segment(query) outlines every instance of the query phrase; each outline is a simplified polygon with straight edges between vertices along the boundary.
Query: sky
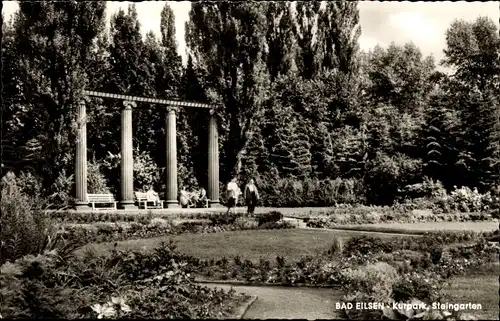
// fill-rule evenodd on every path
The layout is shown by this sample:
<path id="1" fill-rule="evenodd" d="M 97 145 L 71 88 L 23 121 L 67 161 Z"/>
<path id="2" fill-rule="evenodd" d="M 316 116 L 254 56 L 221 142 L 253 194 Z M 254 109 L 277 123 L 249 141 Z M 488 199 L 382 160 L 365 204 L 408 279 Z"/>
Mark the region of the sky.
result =
<path id="1" fill-rule="evenodd" d="M 361 1 L 358 6 L 360 13 L 360 22 L 362 33 L 359 40 L 360 48 L 366 51 L 378 44 L 385 49 L 392 42 L 401 45 L 411 41 L 418 46 L 425 56 L 432 54 L 438 63 L 444 56 L 443 51 L 445 44 L 445 31 L 455 19 L 463 19 L 467 21 L 472 21 L 481 16 L 490 17 L 498 26 L 500 15 L 500 7 L 498 1 L 480 2 L 467 2 L 463 1 L 455 2 L 395 2 Z M 185 64 L 186 61 L 186 49 L 184 36 L 185 26 L 191 5 L 189 1 L 145 1 L 135 3 L 141 25 L 141 30 L 144 35 L 151 30 L 160 37 L 160 14 L 165 2 L 172 8 L 176 21 L 176 29 L 178 48 Z M 107 19 L 121 8 L 126 9 L 131 2 L 108 1 L 107 6 Z M 6 19 L 19 8 L 15 1 L 4 1 L 3 13 Z"/>

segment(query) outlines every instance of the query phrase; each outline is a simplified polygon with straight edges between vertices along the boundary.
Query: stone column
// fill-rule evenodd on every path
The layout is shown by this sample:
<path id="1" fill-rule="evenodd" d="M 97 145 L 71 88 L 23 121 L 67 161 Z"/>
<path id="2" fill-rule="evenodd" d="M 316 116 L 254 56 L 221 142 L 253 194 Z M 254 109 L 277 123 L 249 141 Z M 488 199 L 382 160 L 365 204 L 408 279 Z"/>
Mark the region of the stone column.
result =
<path id="1" fill-rule="evenodd" d="M 178 200 L 177 170 L 177 155 L 176 132 L 176 109 L 173 107 L 167 107 L 166 128 L 165 127 L 166 135 L 166 169 L 165 167 L 166 175 L 166 208 L 176 208 L 180 207 Z"/>
<path id="2" fill-rule="evenodd" d="M 85 101 L 80 101 L 78 105 L 77 117 L 78 131 L 76 143 L 75 179 L 76 200 L 75 209 L 79 211 L 89 210 L 87 195 L 87 148 L 86 125 L 86 110 Z"/>
<path id="3" fill-rule="evenodd" d="M 219 155 L 218 136 L 218 132 L 216 116 L 214 110 L 210 110 L 208 149 L 208 197 L 210 201 L 210 207 L 220 207 L 219 194 Z"/>
<path id="4" fill-rule="evenodd" d="M 120 207 L 125 210 L 138 208 L 134 205 L 133 182 L 133 142 L 132 119 L 132 108 L 136 107 L 136 103 L 132 101 L 123 101 L 124 107 L 122 110 L 121 121 L 121 174 L 121 196 Z"/>

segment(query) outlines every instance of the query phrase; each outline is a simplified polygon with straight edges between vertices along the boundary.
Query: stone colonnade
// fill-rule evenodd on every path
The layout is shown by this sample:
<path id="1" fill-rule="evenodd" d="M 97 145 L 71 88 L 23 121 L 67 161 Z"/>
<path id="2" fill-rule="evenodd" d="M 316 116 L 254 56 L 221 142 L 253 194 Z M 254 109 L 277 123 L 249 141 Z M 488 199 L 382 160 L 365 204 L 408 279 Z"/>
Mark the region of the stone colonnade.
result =
<path id="1" fill-rule="evenodd" d="M 92 96 L 124 99 L 121 120 L 121 194 L 120 209 L 136 209 L 133 186 L 133 149 L 132 114 L 137 102 L 133 100 L 164 104 L 167 104 L 166 126 L 165 130 L 166 134 L 166 180 L 165 207 L 170 208 L 179 207 L 178 199 L 177 166 L 176 121 L 176 112 L 178 107 L 195 107 L 210 108 L 208 154 L 208 177 L 207 196 L 212 207 L 219 207 L 219 158 L 217 122 L 214 112 L 211 106 L 203 104 L 160 100 L 156 99 L 125 96 L 93 92 L 88 92 Z M 76 210 L 89 210 L 87 195 L 87 161 L 86 106 L 84 100 L 78 104 L 78 135 L 76 145 L 75 182 L 76 188 Z M 125 98 L 134 98 L 128 100 Z"/>

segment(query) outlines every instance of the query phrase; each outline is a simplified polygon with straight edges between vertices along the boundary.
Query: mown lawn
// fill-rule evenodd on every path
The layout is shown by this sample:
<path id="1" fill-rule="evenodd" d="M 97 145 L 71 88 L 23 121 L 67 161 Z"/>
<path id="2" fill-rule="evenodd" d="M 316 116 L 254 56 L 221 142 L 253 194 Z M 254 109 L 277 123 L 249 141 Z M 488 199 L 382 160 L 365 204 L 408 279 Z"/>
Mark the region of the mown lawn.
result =
<path id="1" fill-rule="evenodd" d="M 319 254 L 329 249 L 336 235 L 347 241 L 351 236 L 368 234 L 366 232 L 350 231 L 338 231 L 303 229 L 286 229 L 284 230 L 257 230 L 235 231 L 205 234 L 187 234 L 117 242 L 117 249 L 125 250 L 153 249 L 163 241 L 167 242 L 171 239 L 177 242 L 177 249 L 181 252 L 194 257 L 205 259 L 221 259 L 222 257 L 231 258 L 236 256 L 256 262 L 261 258 L 272 261 L 278 256 L 284 257 L 288 262 L 298 260 L 303 256 Z M 86 248 L 92 248 L 99 254 L 104 254 L 114 248 L 114 242 L 108 243 L 90 244 L 76 252 L 81 254 Z M 369 235 L 385 237 L 398 237 L 397 235 L 385 233 L 369 233 Z"/>
<path id="2" fill-rule="evenodd" d="M 121 250 L 138 250 L 143 249 L 152 250 L 163 241 L 175 240 L 178 250 L 188 255 L 204 259 L 220 259 L 224 257 L 231 259 L 238 256 L 243 260 L 247 259 L 257 263 L 260 258 L 271 261 L 275 260 L 277 256 L 283 256 L 287 262 L 296 261 L 307 255 L 316 255 L 329 249 L 336 235 L 345 241 L 354 236 L 366 234 L 383 237 L 421 237 L 419 236 L 407 236 L 385 233 L 371 233 L 356 231 L 297 229 L 287 229 L 283 230 L 258 230 L 236 231 L 205 234 L 187 234 L 117 242 L 117 248 Z M 482 305 L 482 311 L 467 311 L 480 319 L 498 320 L 499 308 L 499 263 L 495 262 L 481 269 L 472 270 L 465 276 L 453 278 L 450 286 L 446 291 L 451 299 L 448 303 L 478 303 Z M 109 243 L 90 244 L 76 252 L 81 255 L 86 248 L 95 250 L 96 254 L 105 255 L 114 247 L 114 242 Z"/>
<path id="3" fill-rule="evenodd" d="M 480 320 L 499 320 L 499 304 L 500 300 L 499 293 L 499 277 L 500 265 L 498 261 L 494 263 L 489 264 L 482 268 L 471 271 L 465 276 L 453 278 L 451 285 L 446 292 L 452 299 L 447 303 L 455 304 L 466 303 L 481 304 L 482 310 L 471 310 L 466 312 L 473 314 Z"/>

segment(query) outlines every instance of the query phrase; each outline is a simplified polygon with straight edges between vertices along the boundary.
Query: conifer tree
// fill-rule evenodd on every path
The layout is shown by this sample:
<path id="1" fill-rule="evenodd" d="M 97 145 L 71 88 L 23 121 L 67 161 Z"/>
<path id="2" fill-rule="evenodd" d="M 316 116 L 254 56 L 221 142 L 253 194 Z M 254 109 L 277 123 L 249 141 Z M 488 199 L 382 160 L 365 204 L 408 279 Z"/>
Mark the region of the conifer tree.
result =
<path id="1" fill-rule="evenodd" d="M 289 72 L 297 72 L 297 67 L 295 62 L 297 51 L 295 38 L 293 33 L 294 27 L 294 18 L 291 4 L 287 2 L 277 1 L 269 1 L 267 8 L 267 28 L 266 39 L 268 48 L 267 59 L 267 65 L 269 72 L 271 81 L 274 81 L 280 74 L 285 75 Z"/>
<path id="2" fill-rule="evenodd" d="M 265 5 L 260 3 L 197 2 L 192 4 L 186 28 L 186 42 L 197 70 L 202 70 L 204 89 L 211 102 L 221 104 L 222 108 L 218 112 L 222 129 L 220 137 L 223 142 L 223 147 L 221 153 L 221 180 L 225 181 L 240 168 L 242 154 L 256 127 L 260 126 L 264 103 L 267 98 L 269 79 L 265 61 L 265 36 L 266 32 Z"/>
<path id="3" fill-rule="evenodd" d="M 298 69 L 299 75 L 306 79 L 312 79 L 318 74 L 321 61 L 321 53 L 318 38 L 318 22 L 321 5 L 321 1 L 298 1 L 296 4 L 296 21 L 294 31 L 298 46 L 298 52 L 296 61 Z"/>
<path id="4" fill-rule="evenodd" d="M 15 53 L 12 63 L 18 77 L 12 79 L 18 91 L 14 91 L 16 102 L 12 101 L 14 110 L 20 108 L 21 113 L 13 112 L 18 115 L 16 131 L 20 134 L 16 147 L 20 154 L 19 159 L 24 166 L 33 166 L 44 179 L 44 190 L 50 193 L 57 191 L 56 181 L 67 181 L 73 171 L 75 130 L 76 130 L 75 106 L 83 97 L 83 90 L 87 87 L 90 72 L 87 65 L 91 58 L 91 53 L 95 46 L 95 39 L 103 31 L 105 6 L 104 1 L 86 2 L 62 1 L 58 2 L 41 2 L 19 1 L 19 11 L 15 13 L 13 22 L 12 49 Z"/>

